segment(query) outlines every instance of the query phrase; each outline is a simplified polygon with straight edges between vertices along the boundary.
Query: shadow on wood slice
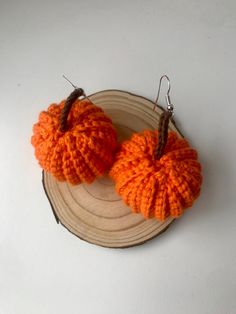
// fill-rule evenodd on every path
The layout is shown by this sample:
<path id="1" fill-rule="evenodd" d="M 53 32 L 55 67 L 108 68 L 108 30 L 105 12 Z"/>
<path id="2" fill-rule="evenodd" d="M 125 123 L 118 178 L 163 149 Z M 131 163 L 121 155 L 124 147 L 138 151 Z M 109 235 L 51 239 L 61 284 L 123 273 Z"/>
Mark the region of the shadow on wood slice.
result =
<path id="1" fill-rule="evenodd" d="M 57 222 L 60 223 L 76 236 L 88 242 L 105 247 L 114 248 L 124 248 L 142 244 L 148 240 L 153 238 L 167 229 L 174 219 L 170 218 L 163 222 L 152 219 L 145 220 L 141 214 L 136 214 L 131 212 L 130 208 L 125 205 L 115 191 L 113 182 L 107 175 L 98 179 L 91 185 L 83 184 L 75 186 L 65 183 L 59 182 L 47 172 L 43 171 L 43 186 L 50 203 Z M 117 90 L 106 90 L 90 95 L 89 97 L 93 103 L 101 107 L 112 119 L 118 134 L 119 140 L 128 139 L 132 133 L 141 131 L 145 129 L 157 129 L 159 118 L 163 110 L 160 106 L 153 112 L 153 102 L 143 97 L 126 92 Z M 182 136 L 173 123 L 168 127 Z"/>

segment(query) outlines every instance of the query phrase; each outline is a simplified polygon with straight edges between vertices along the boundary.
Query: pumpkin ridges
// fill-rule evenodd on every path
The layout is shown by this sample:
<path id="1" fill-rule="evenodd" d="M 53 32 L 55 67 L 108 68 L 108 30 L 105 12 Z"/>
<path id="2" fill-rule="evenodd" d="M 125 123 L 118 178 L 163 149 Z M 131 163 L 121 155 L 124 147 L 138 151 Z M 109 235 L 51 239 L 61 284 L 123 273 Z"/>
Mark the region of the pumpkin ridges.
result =
<path id="1" fill-rule="evenodd" d="M 80 151 L 81 147 L 78 146 L 77 139 L 73 134 L 69 132 L 67 136 L 67 147 L 69 151 L 71 158 L 72 163 L 73 161 L 74 173 L 77 175 L 78 179 L 78 183 L 82 182 L 86 182 L 89 183 L 93 181 L 95 177 L 96 177 L 94 173 L 90 171 L 90 170 Z"/>

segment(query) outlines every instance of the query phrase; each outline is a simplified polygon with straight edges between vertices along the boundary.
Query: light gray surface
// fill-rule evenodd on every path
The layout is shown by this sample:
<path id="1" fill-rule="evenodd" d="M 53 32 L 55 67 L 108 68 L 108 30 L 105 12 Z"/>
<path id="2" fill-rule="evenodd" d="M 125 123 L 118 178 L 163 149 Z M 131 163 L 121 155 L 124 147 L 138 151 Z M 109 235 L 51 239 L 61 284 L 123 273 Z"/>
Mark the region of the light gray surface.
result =
<path id="1" fill-rule="evenodd" d="M 236 225 L 235 126 L 236 106 L 235 102 L 236 10 L 235 1 L 154 1 L 0 1 L 0 8 L 0 141 L 1 149 L 0 158 L 1 190 L 0 207 L 0 314 L 23 314 L 28 313 L 113 314 L 189 314 L 236 314 L 236 256 L 235 247 Z M 163 74 L 169 74 L 172 84 L 172 97 L 178 124 L 194 147 L 198 149 L 203 167 L 204 182 L 201 196 L 194 207 L 190 210 L 164 234 L 143 246 L 124 250 L 105 249 L 91 245 L 79 240 L 64 229 L 56 225 L 41 185 L 41 172 L 34 158 L 30 140 L 32 125 L 36 120 L 39 112 L 51 102 L 60 100 L 70 93 L 71 87 L 60 77 L 65 73 L 76 84 L 85 88 L 88 94 L 104 89 L 115 88 L 130 91 L 155 100 L 159 77 Z"/>

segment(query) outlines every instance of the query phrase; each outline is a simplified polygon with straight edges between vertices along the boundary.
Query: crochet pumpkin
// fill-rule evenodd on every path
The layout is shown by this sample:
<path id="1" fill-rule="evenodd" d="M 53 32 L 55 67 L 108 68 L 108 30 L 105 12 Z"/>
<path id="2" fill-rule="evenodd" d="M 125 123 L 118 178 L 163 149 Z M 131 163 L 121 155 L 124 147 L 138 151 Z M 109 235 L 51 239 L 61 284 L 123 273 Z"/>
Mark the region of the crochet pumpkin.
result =
<path id="1" fill-rule="evenodd" d="M 96 106 L 86 98 L 82 99 L 78 99 L 83 93 L 83 89 L 76 89 L 69 97 L 58 104 L 51 104 L 46 111 L 40 113 L 38 122 L 33 127 L 33 134 L 31 138 L 31 142 L 35 149 L 35 155 L 43 169 L 51 173 L 54 177 L 60 181 L 67 181 L 74 185 L 83 182 L 91 183 L 97 176 L 101 176 L 112 165 L 114 152 L 117 142 L 116 132 L 112 124 L 111 119 L 106 116 L 102 109 Z"/>
<path id="2" fill-rule="evenodd" d="M 142 214 L 146 218 L 151 218 L 155 217 L 159 220 L 163 221 L 170 216 L 177 218 L 183 213 L 184 209 L 191 206 L 200 193 L 200 188 L 202 180 L 201 171 L 201 167 L 197 159 L 197 151 L 191 148 L 186 140 L 178 137 L 175 132 L 169 132 L 164 149 L 163 153 L 160 159 L 155 158 L 155 154 L 157 153 L 158 137 L 160 138 L 158 131 L 142 131 L 144 132 L 134 134 L 131 139 L 122 143 L 120 151 L 117 153 L 115 161 L 109 175 L 114 179 L 117 191 L 121 196 L 127 205 L 131 207 L 133 212 Z"/>

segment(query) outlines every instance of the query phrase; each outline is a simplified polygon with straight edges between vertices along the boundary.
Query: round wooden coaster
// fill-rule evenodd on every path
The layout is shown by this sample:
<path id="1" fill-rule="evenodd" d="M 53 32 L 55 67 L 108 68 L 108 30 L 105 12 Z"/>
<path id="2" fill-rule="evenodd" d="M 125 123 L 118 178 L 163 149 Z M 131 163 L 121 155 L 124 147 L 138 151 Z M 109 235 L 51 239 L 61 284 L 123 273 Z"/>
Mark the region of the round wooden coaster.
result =
<path id="1" fill-rule="evenodd" d="M 51 174 L 43 171 L 43 185 L 57 221 L 78 237 L 91 243 L 105 247 L 116 248 L 123 248 L 141 244 L 163 232 L 170 224 L 174 219 L 170 218 L 163 222 L 152 219 L 145 220 L 141 214 L 136 214 L 131 212 L 130 208 L 125 205 L 116 192 L 112 180 L 107 176 L 99 178 L 92 184 L 82 184 L 75 186 L 65 183 L 58 182 Z M 143 97 L 126 92 L 117 90 L 106 90 L 90 95 L 89 98 L 93 103 L 101 107 L 112 119 L 118 134 L 118 140 L 128 139 L 133 132 L 137 132 L 147 129 L 153 129 L 157 128 L 160 115 L 164 109 L 157 106 L 153 112 L 153 102 Z M 182 136 L 173 123 L 168 127 Z"/>

